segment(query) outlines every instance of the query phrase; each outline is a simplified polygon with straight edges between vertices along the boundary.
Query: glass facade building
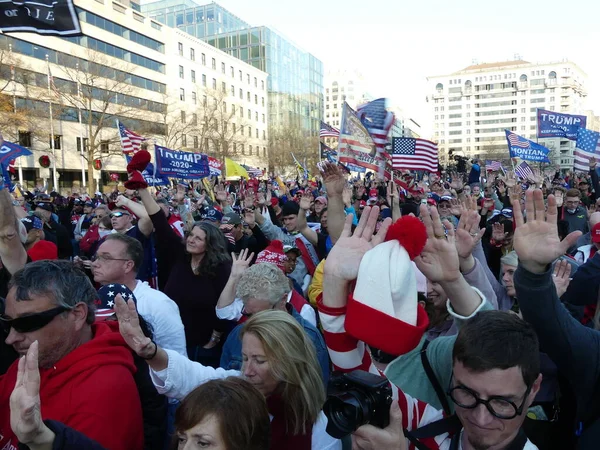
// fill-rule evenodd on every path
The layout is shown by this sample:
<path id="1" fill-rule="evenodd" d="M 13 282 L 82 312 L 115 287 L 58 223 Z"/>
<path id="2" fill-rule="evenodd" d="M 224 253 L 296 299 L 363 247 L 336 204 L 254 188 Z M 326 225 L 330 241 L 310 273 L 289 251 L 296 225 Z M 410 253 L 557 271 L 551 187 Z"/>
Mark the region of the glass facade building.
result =
<path id="1" fill-rule="evenodd" d="M 321 121 L 323 117 L 323 63 L 311 54 L 299 48 L 280 33 L 269 27 L 263 26 L 253 27 L 216 3 L 200 5 L 190 0 L 163 0 L 142 5 L 142 12 L 159 22 L 177 28 L 205 41 L 211 45 L 269 74 L 267 81 L 269 121 L 269 127 L 300 127 L 307 135 L 318 136 Z"/>

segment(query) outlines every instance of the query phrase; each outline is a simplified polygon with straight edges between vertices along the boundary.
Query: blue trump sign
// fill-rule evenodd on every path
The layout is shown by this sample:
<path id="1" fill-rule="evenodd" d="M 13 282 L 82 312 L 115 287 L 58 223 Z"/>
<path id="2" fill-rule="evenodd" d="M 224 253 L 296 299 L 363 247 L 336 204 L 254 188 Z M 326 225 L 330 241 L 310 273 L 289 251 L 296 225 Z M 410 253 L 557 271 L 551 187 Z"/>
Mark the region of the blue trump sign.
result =
<path id="1" fill-rule="evenodd" d="M 537 138 L 543 138 L 564 137 L 571 140 L 576 140 L 579 128 L 585 128 L 587 119 L 586 116 L 565 114 L 542 109 L 537 109 L 537 123 L 538 127 L 537 134 Z"/>
<path id="2" fill-rule="evenodd" d="M 156 174 L 167 177 L 190 180 L 193 179 L 201 179 L 210 175 L 210 169 L 207 154 L 185 152 L 181 151 L 175 151 L 155 144 Z"/>
<path id="3" fill-rule="evenodd" d="M 146 168 L 141 172 L 147 184 L 153 186 L 170 185 L 171 183 L 168 177 L 159 175 L 154 173 L 155 171 L 153 163 L 149 163 Z M 128 165 L 132 158 L 129 156 L 125 156 Z"/>
<path id="4" fill-rule="evenodd" d="M 508 130 L 505 130 L 510 156 L 512 158 L 517 157 L 524 160 L 549 163 L 550 161 L 548 157 L 549 149 L 514 133 Z"/>

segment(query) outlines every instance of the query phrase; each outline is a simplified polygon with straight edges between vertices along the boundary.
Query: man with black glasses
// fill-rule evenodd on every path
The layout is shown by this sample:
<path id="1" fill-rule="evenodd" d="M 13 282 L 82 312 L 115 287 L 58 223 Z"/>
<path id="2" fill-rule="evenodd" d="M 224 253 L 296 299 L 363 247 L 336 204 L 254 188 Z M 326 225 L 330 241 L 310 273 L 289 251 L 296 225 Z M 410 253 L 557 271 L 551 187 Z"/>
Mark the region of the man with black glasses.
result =
<path id="1" fill-rule="evenodd" d="M 37 341 L 39 346 L 40 395 L 44 403 L 42 418 L 55 420 L 75 429 L 109 449 L 143 449 L 143 429 L 140 399 L 134 378 L 135 368 L 132 354 L 120 336 L 116 323 L 104 322 L 94 323 L 97 294 L 87 276 L 68 261 L 38 261 L 27 265 L 13 275 L 6 300 L 5 312 L 0 318 L 7 342 L 21 355 L 25 355 L 30 346 Z M 16 382 L 18 364 L 16 360 L 4 376 L 0 377 L 0 448 L 18 448 L 18 443 L 10 425 L 9 399 Z"/>

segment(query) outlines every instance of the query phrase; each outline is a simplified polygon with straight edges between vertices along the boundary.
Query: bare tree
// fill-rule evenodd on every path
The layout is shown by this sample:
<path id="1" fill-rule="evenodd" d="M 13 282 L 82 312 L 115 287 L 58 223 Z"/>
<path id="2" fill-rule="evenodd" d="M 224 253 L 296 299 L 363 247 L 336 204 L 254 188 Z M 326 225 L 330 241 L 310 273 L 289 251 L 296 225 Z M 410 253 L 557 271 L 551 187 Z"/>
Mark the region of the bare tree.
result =
<path id="1" fill-rule="evenodd" d="M 315 136 L 310 136 L 305 130 L 295 126 L 286 125 L 270 130 L 269 136 L 269 170 L 278 173 L 296 173 L 296 164 L 293 158 L 294 155 L 299 163 L 306 167 L 312 174 L 316 173 L 316 164 L 320 158 L 320 153 L 319 138 Z"/>
<path id="2" fill-rule="evenodd" d="M 113 155 L 121 154 L 118 132 L 102 133 L 106 129 L 114 130 L 115 121 L 124 117 L 135 120 L 147 117 L 149 111 L 161 114 L 164 107 L 160 103 L 141 98 L 136 95 L 138 90 L 128 80 L 128 74 L 133 73 L 133 67 L 125 63 L 116 65 L 103 56 L 90 52 L 87 60 L 77 64 L 62 64 L 66 80 L 56 81 L 54 92 L 63 107 L 61 114 L 76 115 L 72 119 L 77 121 L 80 114 L 83 128 L 82 133 L 84 139 L 80 144 L 83 148 L 83 154 L 87 164 L 87 176 L 91 189 L 96 190 L 94 178 L 94 160 L 107 158 Z M 153 134 L 164 134 L 161 124 L 147 131 Z"/>

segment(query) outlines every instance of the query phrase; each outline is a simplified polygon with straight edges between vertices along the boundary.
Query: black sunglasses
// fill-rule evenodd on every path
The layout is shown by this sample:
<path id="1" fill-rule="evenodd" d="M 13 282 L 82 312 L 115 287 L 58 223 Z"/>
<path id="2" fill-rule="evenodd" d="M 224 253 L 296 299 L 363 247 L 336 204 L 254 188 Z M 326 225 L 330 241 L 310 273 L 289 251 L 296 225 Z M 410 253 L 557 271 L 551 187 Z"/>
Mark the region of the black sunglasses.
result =
<path id="1" fill-rule="evenodd" d="M 8 318 L 4 315 L 0 315 L 0 323 L 5 332 L 8 334 L 11 328 L 20 333 L 25 333 L 38 330 L 49 324 L 55 317 L 64 312 L 71 309 L 63 306 L 59 306 L 49 310 L 20 317 L 13 319 Z"/>
<path id="2" fill-rule="evenodd" d="M 130 215 L 129 213 L 123 212 L 114 212 L 110 214 L 111 219 L 112 218 L 114 217 L 118 218 L 123 216 L 124 215 Z"/>

